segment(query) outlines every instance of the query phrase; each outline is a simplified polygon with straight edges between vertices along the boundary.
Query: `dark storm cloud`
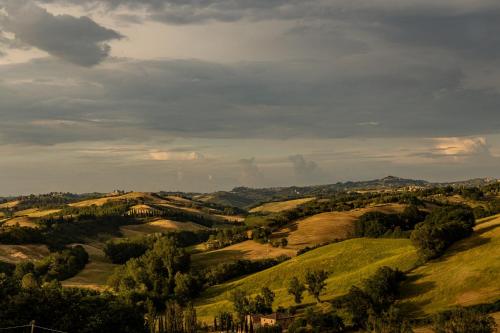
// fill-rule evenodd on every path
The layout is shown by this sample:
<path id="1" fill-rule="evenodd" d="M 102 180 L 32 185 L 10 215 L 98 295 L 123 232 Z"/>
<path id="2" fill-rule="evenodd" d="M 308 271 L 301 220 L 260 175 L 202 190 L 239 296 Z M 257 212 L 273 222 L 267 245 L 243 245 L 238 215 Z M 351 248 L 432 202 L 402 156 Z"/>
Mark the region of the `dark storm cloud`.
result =
<path id="1" fill-rule="evenodd" d="M 173 135 L 185 137 L 222 138 L 305 138 L 428 136 L 458 136 L 497 132 L 500 121 L 497 111 L 500 100 L 499 93 L 463 88 L 461 83 L 463 76 L 459 69 L 420 66 L 399 71 L 399 67 L 385 69 L 383 73 L 379 73 L 376 62 L 373 69 L 352 75 L 351 68 L 340 69 L 309 66 L 305 70 L 314 78 L 303 81 L 303 69 L 298 70 L 295 63 L 268 63 L 223 65 L 199 61 L 118 61 L 94 68 L 79 68 L 48 60 L 38 60 L 28 63 L 0 67 L 0 137 L 2 142 L 21 142 L 33 144 L 50 144 L 64 142 L 130 139 L 141 141 L 156 136 Z M 360 126 L 360 124 L 378 124 L 375 126 Z"/>
<path id="2" fill-rule="evenodd" d="M 241 0 L 237 1 L 231 0 L 43 0 L 44 3 L 69 3 L 82 6 L 88 8 L 93 8 L 96 6 L 102 6 L 111 10 L 125 7 L 133 9 L 143 8 L 147 10 L 147 18 L 157 21 L 180 25 L 213 21 L 232 22 L 247 18 L 255 20 L 272 19 L 277 16 L 291 18 L 296 18 L 299 14 L 298 10 L 302 9 L 304 4 L 311 3 L 315 1 L 307 0 Z M 129 20 L 131 17 L 127 15 L 126 19 Z"/>
<path id="3" fill-rule="evenodd" d="M 106 42 L 123 37 L 118 32 L 102 27 L 86 16 L 78 18 L 68 15 L 53 15 L 30 1 L 20 0 L 0 0 L 0 8 L 4 8 L 7 15 L 0 16 L 0 28 L 15 35 L 15 39 L 8 39 L 0 40 L 1 45 L 10 42 L 9 46 L 13 47 L 13 43 L 21 43 L 35 47 L 63 60 L 82 66 L 94 66 L 109 56 L 110 48 Z"/>
<path id="4" fill-rule="evenodd" d="M 302 35 L 302 47 L 325 49 L 325 44 L 340 53 L 353 49 L 367 51 L 366 41 L 358 39 L 360 33 L 373 42 L 379 40 L 413 47 L 428 48 L 429 53 L 433 50 L 448 50 L 461 56 L 491 58 L 500 55 L 500 2 L 487 0 L 472 1 L 436 0 L 401 1 L 389 0 L 339 0 L 335 1 L 313 0 L 182 0 L 42 0 L 46 3 L 58 3 L 79 5 L 87 8 L 104 7 L 111 11 L 119 8 L 144 9 L 146 14 L 118 14 L 117 18 L 137 23 L 144 19 L 179 25 L 202 24 L 209 21 L 232 22 L 243 20 L 251 21 L 276 20 L 300 22 L 289 31 Z"/>
<path id="5" fill-rule="evenodd" d="M 457 136 L 496 132 L 500 123 L 497 113 L 500 96 L 490 91 L 468 90 L 461 87 L 461 75 L 459 70 L 440 70 L 436 68 L 408 68 L 406 73 L 365 73 L 362 77 L 346 78 L 346 74 L 332 72 L 305 82 L 301 81 L 301 72 L 294 69 L 294 64 L 259 63 L 255 64 L 222 65 L 198 61 L 156 61 L 118 62 L 91 69 L 80 69 L 52 61 L 39 60 L 30 63 L 0 67 L 0 134 L 2 142 L 21 142 L 35 144 L 50 144 L 62 142 L 112 140 L 125 139 L 146 140 L 156 135 L 175 135 L 187 137 L 226 138 L 368 137 L 415 136 Z M 360 126 L 359 123 L 374 123 L 378 126 Z"/>

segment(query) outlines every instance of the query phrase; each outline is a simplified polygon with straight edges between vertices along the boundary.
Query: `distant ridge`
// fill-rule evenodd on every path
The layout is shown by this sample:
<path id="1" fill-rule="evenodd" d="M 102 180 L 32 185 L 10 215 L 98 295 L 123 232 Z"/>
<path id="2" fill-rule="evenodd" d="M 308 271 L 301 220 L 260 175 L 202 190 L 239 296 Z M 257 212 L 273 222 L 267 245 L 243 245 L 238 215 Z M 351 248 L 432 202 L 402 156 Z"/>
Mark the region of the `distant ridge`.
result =
<path id="1" fill-rule="evenodd" d="M 363 181 L 349 181 L 323 185 L 299 186 L 260 188 L 237 187 L 229 191 L 221 191 L 209 194 L 205 196 L 205 201 L 234 206 L 242 208 L 250 208 L 263 202 L 291 199 L 309 196 L 314 196 L 327 195 L 341 191 L 360 190 L 388 190 L 409 187 L 455 186 L 463 186 L 467 187 L 478 186 L 482 186 L 498 182 L 496 178 L 477 178 L 468 180 L 451 182 L 435 183 L 429 182 L 425 180 L 408 179 L 390 175 L 379 179 Z"/>

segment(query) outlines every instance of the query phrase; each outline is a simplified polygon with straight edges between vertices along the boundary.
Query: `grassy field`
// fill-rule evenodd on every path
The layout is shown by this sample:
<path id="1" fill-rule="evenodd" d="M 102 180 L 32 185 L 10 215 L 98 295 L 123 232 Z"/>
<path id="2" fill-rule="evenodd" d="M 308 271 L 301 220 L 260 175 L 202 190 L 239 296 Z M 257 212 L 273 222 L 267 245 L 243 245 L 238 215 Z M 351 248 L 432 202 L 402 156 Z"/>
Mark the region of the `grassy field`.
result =
<path id="1" fill-rule="evenodd" d="M 231 305 L 228 300 L 230 291 L 239 288 L 247 291 L 251 294 L 258 293 L 263 286 L 271 288 L 276 294 L 275 303 L 285 307 L 293 304 L 293 300 L 286 291 L 288 281 L 291 277 L 296 276 L 303 280 L 308 269 L 325 269 L 331 274 L 327 282 L 326 292 L 322 295 L 322 299 L 330 299 L 344 293 L 354 284 L 358 284 L 373 273 L 379 267 L 384 265 L 407 270 L 413 268 L 417 260 L 416 252 L 408 239 L 362 239 L 348 240 L 338 243 L 328 245 L 311 251 L 271 268 L 243 278 L 212 287 L 205 291 L 196 302 L 198 314 L 202 320 L 209 321 L 219 310 L 231 310 Z M 313 302 L 312 298 L 306 295 L 304 303 Z"/>
<path id="2" fill-rule="evenodd" d="M 36 245 L 32 244 L 26 245 L 8 245 L 0 244 L 0 261 L 3 261 L 11 263 L 16 263 L 27 260 L 37 260 L 41 259 L 49 254 L 50 252 L 46 245 Z"/>
<path id="3" fill-rule="evenodd" d="M 288 247 L 298 249 L 335 240 L 336 239 L 347 239 L 353 230 L 353 224 L 355 220 L 365 213 L 372 211 L 378 211 L 386 213 L 397 213 L 403 211 L 405 206 L 400 204 L 386 204 L 343 212 L 328 212 L 314 215 L 304 219 L 296 221 L 277 232 L 273 237 L 278 238 L 287 237 L 288 241 Z"/>
<path id="4" fill-rule="evenodd" d="M 313 196 L 309 198 L 303 198 L 291 200 L 266 203 L 254 208 L 250 210 L 251 213 L 264 212 L 272 213 L 277 212 L 293 209 L 300 205 L 315 199 Z"/>
<path id="5" fill-rule="evenodd" d="M 207 266 L 217 264 L 223 262 L 229 262 L 241 259 L 255 260 L 269 258 L 274 258 L 281 255 L 292 256 L 296 256 L 296 250 L 285 248 L 275 248 L 268 244 L 261 244 L 252 240 L 249 240 L 217 250 L 197 253 L 192 256 L 193 265 L 198 266 Z"/>
<path id="6" fill-rule="evenodd" d="M 56 213 L 60 211 L 60 209 L 56 209 L 42 210 L 35 208 L 31 208 L 33 209 L 28 209 L 19 211 L 14 214 L 15 217 L 24 217 L 22 216 L 37 218 L 37 217 L 41 217 Z"/>
<path id="7" fill-rule="evenodd" d="M 19 223 L 19 226 L 24 227 L 37 228 L 38 226 L 35 222 L 34 224 L 33 218 L 25 216 L 21 216 L 23 217 L 15 217 L 4 222 L 4 226 L 14 226 Z"/>
<path id="8" fill-rule="evenodd" d="M 119 266 L 111 263 L 109 261 L 105 256 L 99 244 L 79 244 L 83 246 L 89 255 L 89 262 L 82 271 L 79 272 L 76 276 L 61 282 L 63 286 L 68 287 L 84 288 L 98 290 L 105 290 L 108 288 L 107 281 L 113 272 L 115 268 Z"/>
<path id="9" fill-rule="evenodd" d="M 0 204 L 0 209 L 12 208 L 18 205 L 21 202 L 18 200 L 14 201 L 10 201 Z"/>
<path id="10" fill-rule="evenodd" d="M 401 302 L 405 310 L 416 316 L 422 316 L 449 308 L 455 305 L 470 305 L 490 302 L 500 299 L 500 284 L 498 278 L 500 274 L 500 216 L 480 220 L 473 236 L 458 242 L 451 247 L 443 257 L 418 268 L 413 271 L 403 289 L 405 300 Z"/>
<path id="11" fill-rule="evenodd" d="M 207 228 L 201 225 L 191 222 L 181 222 L 169 220 L 161 219 L 159 220 L 142 224 L 130 225 L 120 227 L 120 230 L 125 237 L 131 237 L 138 236 L 155 233 L 176 230 L 182 230 L 193 231 L 207 229 Z"/>

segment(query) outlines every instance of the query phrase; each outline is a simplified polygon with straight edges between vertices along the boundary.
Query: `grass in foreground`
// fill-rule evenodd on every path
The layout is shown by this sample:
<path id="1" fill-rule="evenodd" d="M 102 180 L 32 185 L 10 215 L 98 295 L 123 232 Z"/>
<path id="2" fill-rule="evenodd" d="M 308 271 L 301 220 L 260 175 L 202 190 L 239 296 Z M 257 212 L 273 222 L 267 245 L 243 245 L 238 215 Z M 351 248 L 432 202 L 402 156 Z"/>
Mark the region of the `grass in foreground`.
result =
<path id="1" fill-rule="evenodd" d="M 196 303 L 198 314 L 201 319 L 210 322 L 217 312 L 223 310 L 232 310 L 231 304 L 228 300 L 231 291 L 237 288 L 241 288 L 251 294 L 257 294 L 263 286 L 267 286 L 276 293 L 275 305 L 288 306 L 293 305 L 293 298 L 286 293 L 288 282 L 294 275 L 303 280 L 308 269 L 325 269 L 330 273 L 326 290 L 322 295 L 322 299 L 328 300 L 345 293 L 352 285 L 357 284 L 374 273 L 378 267 L 385 266 L 407 270 L 413 268 L 417 260 L 416 252 L 408 239 L 370 239 L 360 238 L 329 245 L 313 250 L 274 267 L 252 275 L 216 286 L 210 288 L 203 293 Z M 313 302 L 313 298 L 307 295 L 304 299 L 304 303 Z"/>

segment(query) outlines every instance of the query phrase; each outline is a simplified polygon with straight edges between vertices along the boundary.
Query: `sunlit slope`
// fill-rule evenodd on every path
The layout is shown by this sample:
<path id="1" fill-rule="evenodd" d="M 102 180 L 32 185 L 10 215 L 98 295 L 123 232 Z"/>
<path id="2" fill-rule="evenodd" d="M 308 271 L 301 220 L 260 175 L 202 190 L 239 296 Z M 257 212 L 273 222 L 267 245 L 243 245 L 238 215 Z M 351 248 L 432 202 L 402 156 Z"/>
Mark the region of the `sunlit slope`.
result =
<path id="1" fill-rule="evenodd" d="M 288 306 L 293 304 L 293 299 L 286 292 L 288 282 L 294 275 L 303 280 L 307 270 L 324 269 L 330 271 L 326 292 L 322 295 L 322 299 L 330 299 L 346 292 L 354 284 L 358 284 L 365 278 L 369 276 L 379 267 L 384 265 L 399 268 L 403 270 L 408 270 L 414 267 L 417 257 L 415 250 L 408 239 L 371 239 L 359 238 L 345 241 L 325 246 L 308 252 L 274 267 L 240 279 L 209 288 L 202 295 L 196 302 L 198 314 L 202 319 L 207 320 L 221 310 L 231 310 L 231 305 L 228 300 L 230 291 L 240 287 L 250 293 L 256 293 L 264 286 L 271 288 L 276 294 L 275 305 Z M 312 298 L 308 295 L 303 302 L 313 302 Z"/>
<path id="2" fill-rule="evenodd" d="M 495 301 L 500 299 L 500 215 L 493 218 L 488 218 L 478 221 L 474 235 L 453 245 L 442 258 L 417 268 L 410 274 L 410 278 L 403 288 L 403 293 L 406 298 L 402 303 L 405 309 L 417 316 L 421 316 L 443 310 L 456 305 L 470 305 Z"/>
<path id="3" fill-rule="evenodd" d="M 278 247 L 273 247 L 269 244 L 262 244 L 252 240 L 248 240 L 221 249 L 194 254 L 191 259 L 194 266 L 206 266 L 215 265 L 224 262 L 230 262 L 242 259 L 249 260 L 256 260 L 270 258 L 275 258 L 283 255 L 291 257 L 296 255 L 296 250 Z"/>
<path id="4" fill-rule="evenodd" d="M 290 200 L 285 201 L 271 202 L 263 204 L 250 210 L 250 212 L 254 213 L 259 212 L 279 212 L 287 210 L 296 208 L 298 206 L 304 203 L 314 200 L 316 198 L 302 198 L 298 199 Z"/>
<path id="5" fill-rule="evenodd" d="M 384 204 L 363 208 L 355 209 L 348 211 L 340 211 L 320 213 L 294 222 L 279 230 L 274 236 L 278 238 L 283 237 L 287 237 L 288 241 L 288 247 L 297 249 L 333 241 L 337 239 L 345 239 L 350 237 L 354 229 L 354 222 L 362 215 L 368 212 L 376 211 L 389 214 L 401 213 L 404 209 L 406 205 L 398 204 Z"/>

